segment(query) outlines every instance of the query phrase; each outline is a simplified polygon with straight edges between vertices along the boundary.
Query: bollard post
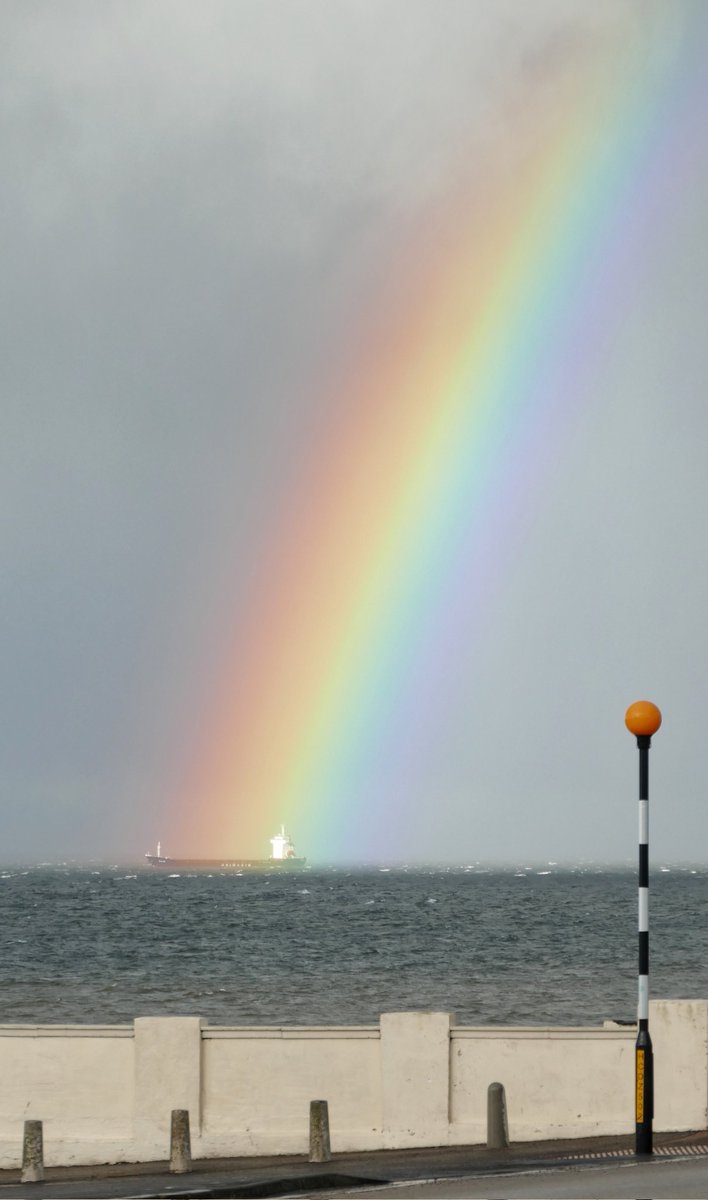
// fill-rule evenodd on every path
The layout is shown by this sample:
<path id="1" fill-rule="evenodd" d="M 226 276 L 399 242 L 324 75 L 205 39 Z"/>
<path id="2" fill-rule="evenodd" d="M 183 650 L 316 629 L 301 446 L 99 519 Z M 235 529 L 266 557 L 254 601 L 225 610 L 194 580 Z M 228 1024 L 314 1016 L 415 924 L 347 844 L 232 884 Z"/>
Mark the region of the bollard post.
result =
<path id="1" fill-rule="evenodd" d="M 21 1183 L 44 1182 L 43 1140 L 43 1125 L 41 1120 L 26 1120 L 24 1123 Z"/>
<path id="2" fill-rule="evenodd" d="M 509 1145 L 509 1136 L 505 1092 L 504 1086 L 498 1082 L 494 1082 L 488 1086 L 487 1103 L 487 1147 L 493 1149 L 506 1149 Z"/>
<path id="3" fill-rule="evenodd" d="M 189 1117 L 189 1110 L 173 1109 L 171 1113 L 170 1166 L 170 1173 L 188 1173 L 191 1169 L 191 1151 Z"/>
<path id="4" fill-rule="evenodd" d="M 330 1135 L 329 1126 L 328 1104 L 327 1100 L 311 1100 L 310 1105 L 310 1114 L 309 1161 L 314 1164 L 331 1161 Z"/>

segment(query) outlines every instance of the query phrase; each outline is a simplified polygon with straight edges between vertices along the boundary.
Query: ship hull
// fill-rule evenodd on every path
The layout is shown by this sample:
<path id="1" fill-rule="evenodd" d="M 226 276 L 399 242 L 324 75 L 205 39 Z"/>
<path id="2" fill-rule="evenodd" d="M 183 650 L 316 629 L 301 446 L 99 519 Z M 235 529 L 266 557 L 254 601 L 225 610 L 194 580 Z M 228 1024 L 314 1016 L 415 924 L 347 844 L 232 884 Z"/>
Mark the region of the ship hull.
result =
<path id="1" fill-rule="evenodd" d="M 185 870 L 193 871 L 238 873 L 246 871 L 256 872 L 301 870 L 305 868 L 307 860 L 303 858 L 269 859 L 262 860 L 246 859 L 175 859 L 154 855 L 146 855 L 146 861 L 153 868 L 170 871 Z"/>

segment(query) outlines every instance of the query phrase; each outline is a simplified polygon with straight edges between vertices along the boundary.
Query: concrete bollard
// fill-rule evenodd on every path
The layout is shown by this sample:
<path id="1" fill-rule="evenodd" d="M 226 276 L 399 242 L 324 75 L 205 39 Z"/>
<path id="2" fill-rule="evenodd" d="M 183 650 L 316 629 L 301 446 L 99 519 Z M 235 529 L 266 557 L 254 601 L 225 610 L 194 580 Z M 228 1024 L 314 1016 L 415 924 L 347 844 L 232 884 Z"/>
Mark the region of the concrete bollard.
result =
<path id="1" fill-rule="evenodd" d="M 331 1160 L 330 1136 L 329 1127 L 328 1104 L 327 1100 L 311 1100 L 310 1105 L 310 1145 L 309 1162 L 314 1163 L 327 1162 Z"/>
<path id="2" fill-rule="evenodd" d="M 505 1091 L 502 1083 L 494 1082 L 488 1086 L 487 1109 L 487 1147 L 494 1149 L 504 1149 L 509 1147 L 509 1135 Z"/>
<path id="3" fill-rule="evenodd" d="M 191 1169 L 191 1150 L 189 1116 L 188 1110 L 173 1109 L 171 1113 L 170 1166 L 170 1173 L 188 1173 Z"/>
<path id="4" fill-rule="evenodd" d="M 40 1182 L 44 1181 L 43 1139 L 43 1125 L 41 1120 L 25 1120 L 24 1125 L 21 1182 L 26 1183 Z"/>

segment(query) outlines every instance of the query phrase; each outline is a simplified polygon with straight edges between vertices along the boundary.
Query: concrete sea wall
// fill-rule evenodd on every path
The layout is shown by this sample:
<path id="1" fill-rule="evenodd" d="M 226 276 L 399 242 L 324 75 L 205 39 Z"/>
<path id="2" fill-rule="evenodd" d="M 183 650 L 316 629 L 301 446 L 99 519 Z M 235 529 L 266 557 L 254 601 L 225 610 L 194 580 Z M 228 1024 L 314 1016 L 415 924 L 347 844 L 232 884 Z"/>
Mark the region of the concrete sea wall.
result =
<path id="1" fill-rule="evenodd" d="M 42 1119 L 47 1165 L 165 1160 L 168 1156 L 171 1109 L 189 1109 L 193 1157 L 307 1153 L 310 1099 L 328 1100 L 333 1152 L 480 1143 L 486 1140 L 487 1087 L 495 1080 L 505 1085 L 511 1141 L 632 1133 L 635 1029 L 610 1025 L 596 1028 L 456 1026 L 450 1013 L 384 1013 L 376 1027 L 211 1027 L 197 1017 L 135 1019 L 133 1026 L 0 1026 L 0 1167 L 19 1166 L 24 1120 Z M 656 1131 L 708 1128 L 708 1001 L 653 1001 L 650 1022 L 655 1051 Z"/>

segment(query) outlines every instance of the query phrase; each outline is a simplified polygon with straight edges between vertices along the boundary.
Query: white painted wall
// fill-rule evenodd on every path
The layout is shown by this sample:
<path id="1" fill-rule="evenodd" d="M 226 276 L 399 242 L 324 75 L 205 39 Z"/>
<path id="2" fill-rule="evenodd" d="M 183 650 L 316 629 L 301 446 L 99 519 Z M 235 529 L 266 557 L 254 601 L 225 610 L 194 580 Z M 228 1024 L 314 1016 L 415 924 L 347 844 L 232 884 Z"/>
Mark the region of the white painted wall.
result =
<path id="1" fill-rule="evenodd" d="M 134 1086 L 134 1040 L 132 1027 L 86 1026 L 0 1026 L 0 1166 L 16 1166 L 20 1164 L 23 1121 L 30 1118 L 44 1121 L 45 1162 L 67 1164 L 91 1162 L 135 1161 L 133 1150 Z"/>
<path id="2" fill-rule="evenodd" d="M 699 1000 L 689 1001 L 667 1000 L 650 1003 L 650 1030 L 654 1051 L 655 1091 L 655 1107 L 654 1128 L 676 1130 L 688 1128 L 708 1129 L 708 1087 L 706 1065 L 708 1050 L 708 1002 Z"/>
<path id="3" fill-rule="evenodd" d="M 486 1096 L 488 1083 L 499 1082 L 505 1086 L 510 1134 L 514 1140 L 527 1141 L 550 1138 L 623 1134 L 633 1130 L 635 1029 L 539 1028 L 504 1029 L 500 1028 L 461 1028 L 453 1031 L 451 1049 L 451 1141 L 458 1144 L 486 1141 Z"/>
<path id="4" fill-rule="evenodd" d="M 292 1153 L 301 1153 L 308 1143 L 310 1099 L 328 1100 L 330 1124 L 348 1150 L 365 1149 L 379 1141 L 382 1120 L 380 1043 L 378 1027 L 308 1028 L 288 1027 L 280 1029 L 205 1029 L 203 1033 L 203 1105 L 202 1147 L 209 1156 Z"/>
<path id="5" fill-rule="evenodd" d="M 19 1166 L 24 1119 L 43 1119 L 47 1165 L 165 1160 L 168 1156 L 171 1108 L 189 1109 L 194 1158 L 307 1152 L 310 1099 L 328 1100 L 333 1152 L 485 1142 L 487 1085 L 501 1081 L 506 1091 L 511 1139 L 517 1141 L 633 1132 L 635 1030 L 631 1028 L 458 1027 L 447 1013 L 384 1013 L 378 1026 L 326 1028 L 210 1027 L 199 1018 L 139 1018 L 131 1026 L 0 1026 L 0 1167 Z M 658 1001 L 651 1004 L 650 1026 L 655 1049 L 656 1111 L 654 1127 L 657 1131 L 708 1127 L 708 1001 Z"/>

